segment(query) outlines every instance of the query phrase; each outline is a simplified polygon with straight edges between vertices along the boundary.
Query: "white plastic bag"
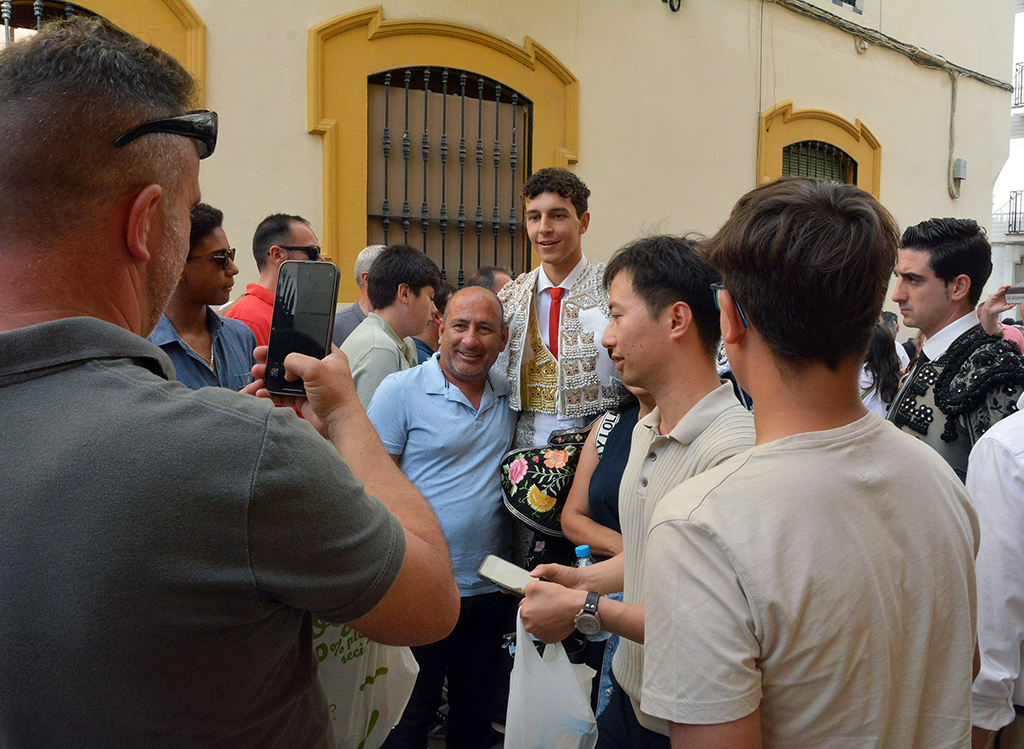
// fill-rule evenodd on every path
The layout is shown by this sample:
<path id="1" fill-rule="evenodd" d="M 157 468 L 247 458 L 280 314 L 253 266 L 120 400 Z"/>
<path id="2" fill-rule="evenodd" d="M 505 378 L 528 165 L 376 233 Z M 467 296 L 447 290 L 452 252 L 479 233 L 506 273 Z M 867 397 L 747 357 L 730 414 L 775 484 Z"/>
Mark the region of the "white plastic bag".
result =
<path id="1" fill-rule="evenodd" d="M 402 716 L 414 686 L 419 668 L 409 648 L 383 645 L 374 642 L 347 626 L 330 624 L 313 618 L 313 641 L 318 660 L 318 674 L 329 706 L 335 749 L 378 749 Z"/>
<path id="2" fill-rule="evenodd" d="M 511 678 L 504 745 L 504 749 L 593 749 L 597 740 L 596 720 L 588 698 L 577 675 L 577 670 L 586 669 L 592 678 L 595 672 L 586 666 L 576 666 L 570 662 L 561 644 L 546 645 L 543 657 L 537 652 L 537 648 L 525 631 L 521 618 L 517 616 L 516 654 Z"/>

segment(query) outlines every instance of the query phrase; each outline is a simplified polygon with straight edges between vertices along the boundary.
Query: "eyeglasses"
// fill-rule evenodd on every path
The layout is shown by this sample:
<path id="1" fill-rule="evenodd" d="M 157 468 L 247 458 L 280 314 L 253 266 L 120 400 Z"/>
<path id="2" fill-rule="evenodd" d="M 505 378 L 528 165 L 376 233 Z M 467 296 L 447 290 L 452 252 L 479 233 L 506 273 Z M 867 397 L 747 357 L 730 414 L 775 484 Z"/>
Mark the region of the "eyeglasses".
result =
<path id="1" fill-rule="evenodd" d="M 713 291 L 716 307 L 720 312 L 722 308 L 719 295 L 721 291 L 725 290 L 724 284 L 720 282 L 710 284 L 710 289 Z M 749 328 L 750 324 L 738 300 L 733 295 L 732 300 L 740 316 L 745 328 Z"/>
<path id="2" fill-rule="evenodd" d="M 209 255 L 188 257 L 185 262 L 190 262 L 199 259 L 204 259 L 218 261 L 221 265 L 223 270 L 227 270 L 228 263 L 234 260 L 236 255 L 236 250 L 233 248 L 216 252 Z"/>
<path id="3" fill-rule="evenodd" d="M 282 249 L 289 251 L 300 252 L 304 252 L 310 261 L 315 261 L 320 257 L 322 249 L 321 247 L 316 245 L 298 246 L 293 246 L 277 245 Z"/>
<path id="4" fill-rule="evenodd" d="M 218 130 L 218 117 L 216 113 L 208 110 L 200 110 L 172 117 L 159 119 L 143 123 L 129 130 L 114 140 L 114 147 L 122 147 L 147 134 L 162 133 L 179 135 L 196 140 L 200 159 L 204 159 L 213 153 L 216 146 Z"/>

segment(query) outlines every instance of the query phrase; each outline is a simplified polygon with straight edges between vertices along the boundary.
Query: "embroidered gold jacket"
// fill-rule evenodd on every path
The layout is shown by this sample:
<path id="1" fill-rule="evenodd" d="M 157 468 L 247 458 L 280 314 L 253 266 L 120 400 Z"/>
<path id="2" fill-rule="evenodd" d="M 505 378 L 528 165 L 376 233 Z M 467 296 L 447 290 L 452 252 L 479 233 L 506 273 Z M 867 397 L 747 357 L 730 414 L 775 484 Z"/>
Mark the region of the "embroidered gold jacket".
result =
<path id="1" fill-rule="evenodd" d="M 509 406 L 516 410 L 534 409 L 557 413 L 559 417 L 584 417 L 599 414 L 618 404 L 626 393 L 619 383 L 613 363 L 600 343 L 609 319 L 607 292 L 603 285 L 604 263 L 587 263 L 583 271 L 562 300 L 557 375 L 554 383 L 544 383 L 540 390 L 551 389 L 550 398 L 543 398 L 536 388 L 530 393 L 523 372 L 540 372 L 552 366 L 550 353 L 540 344 L 541 351 L 535 350 L 539 336 L 529 336 L 530 328 L 537 330 L 533 303 L 539 268 L 521 275 L 503 288 L 499 296 L 504 306 L 505 321 L 510 327 L 507 350 L 499 362 L 505 362 L 504 372 L 510 384 Z"/>

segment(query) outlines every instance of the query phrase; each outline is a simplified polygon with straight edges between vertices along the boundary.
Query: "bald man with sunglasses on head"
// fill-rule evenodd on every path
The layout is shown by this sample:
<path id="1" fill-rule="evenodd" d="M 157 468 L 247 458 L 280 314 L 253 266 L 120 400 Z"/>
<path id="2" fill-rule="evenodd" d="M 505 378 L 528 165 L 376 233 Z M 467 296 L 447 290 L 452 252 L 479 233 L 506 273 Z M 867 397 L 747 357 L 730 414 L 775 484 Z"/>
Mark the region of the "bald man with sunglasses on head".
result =
<path id="1" fill-rule="evenodd" d="M 230 245 L 222 227 L 223 212 L 204 203 L 199 203 L 192 208 L 188 255 L 178 284 L 161 319 L 149 340 L 162 348 L 172 361 L 177 380 L 192 389 L 215 385 L 238 391 L 252 382 L 253 351 L 256 345 L 255 336 L 248 326 L 237 320 L 222 318 L 209 305 L 222 305 L 228 300 L 238 269 L 234 262 L 235 251 Z"/>

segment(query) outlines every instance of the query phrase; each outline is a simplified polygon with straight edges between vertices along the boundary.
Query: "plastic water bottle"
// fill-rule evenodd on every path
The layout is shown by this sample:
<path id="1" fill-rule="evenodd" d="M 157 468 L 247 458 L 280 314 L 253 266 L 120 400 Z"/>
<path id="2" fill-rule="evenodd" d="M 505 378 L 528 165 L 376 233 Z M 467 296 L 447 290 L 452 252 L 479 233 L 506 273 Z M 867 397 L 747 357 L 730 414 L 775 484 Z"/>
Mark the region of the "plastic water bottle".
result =
<path id="1" fill-rule="evenodd" d="M 575 546 L 576 560 L 574 566 L 578 568 L 589 566 L 594 564 L 590 546 L 586 544 Z M 587 635 L 587 640 L 598 642 L 607 640 L 612 633 L 602 630 L 594 635 Z"/>
<path id="2" fill-rule="evenodd" d="M 594 565 L 594 561 L 591 552 L 590 545 L 584 544 L 575 547 L 576 560 L 574 566 L 578 568 Z"/>

